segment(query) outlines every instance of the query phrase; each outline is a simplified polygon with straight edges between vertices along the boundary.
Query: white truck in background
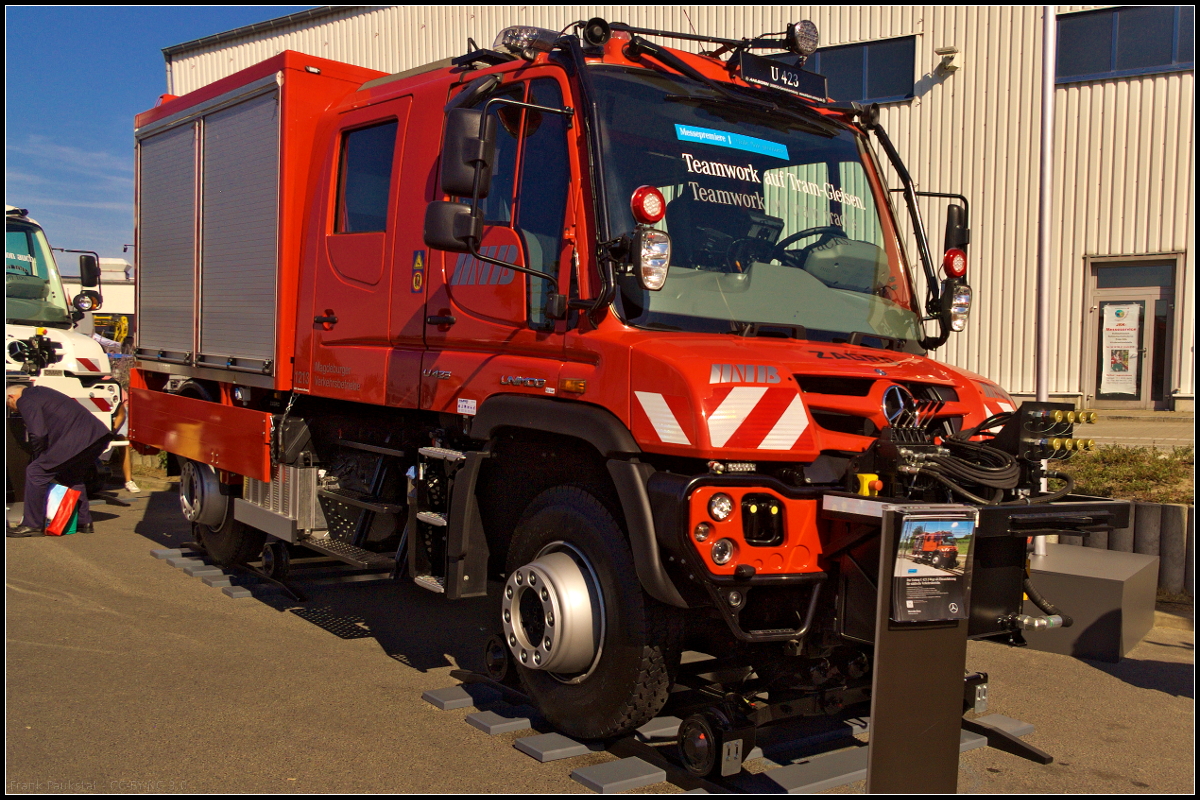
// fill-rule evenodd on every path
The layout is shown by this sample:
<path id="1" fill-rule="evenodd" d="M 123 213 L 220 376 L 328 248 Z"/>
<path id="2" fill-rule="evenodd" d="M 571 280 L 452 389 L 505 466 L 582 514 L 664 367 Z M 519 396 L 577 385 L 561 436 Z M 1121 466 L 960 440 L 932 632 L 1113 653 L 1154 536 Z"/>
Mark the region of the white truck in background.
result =
<path id="1" fill-rule="evenodd" d="M 76 330 L 76 323 L 100 306 L 99 269 L 95 256 L 80 256 L 81 292 L 69 300 L 43 228 L 22 209 L 6 204 L 5 291 L 6 328 L 5 333 L 5 361 L 6 385 L 18 383 L 49 387 L 74 398 L 109 427 L 122 397 L 119 384 L 112 378 L 109 359 L 101 345 L 91 337 Z M 28 460 L 22 423 L 14 415 L 6 421 L 6 464 L 8 500 L 20 500 L 23 494 L 24 469 Z"/>

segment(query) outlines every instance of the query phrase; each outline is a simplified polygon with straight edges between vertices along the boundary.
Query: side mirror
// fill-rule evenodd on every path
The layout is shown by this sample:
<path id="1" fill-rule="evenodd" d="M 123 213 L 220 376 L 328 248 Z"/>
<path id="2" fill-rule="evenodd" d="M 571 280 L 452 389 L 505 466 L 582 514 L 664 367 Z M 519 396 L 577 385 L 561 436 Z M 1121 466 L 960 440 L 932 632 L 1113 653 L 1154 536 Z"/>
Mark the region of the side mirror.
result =
<path id="1" fill-rule="evenodd" d="M 98 286 L 100 281 L 100 270 L 97 259 L 94 255 L 86 254 L 79 257 L 79 265 L 81 286 L 90 288 Z"/>
<path id="2" fill-rule="evenodd" d="M 428 204 L 425 215 L 423 236 L 425 244 L 432 248 L 452 252 L 470 252 L 470 240 L 481 242 L 483 235 L 483 222 L 482 213 L 469 204 L 449 201 L 433 201 Z"/>
<path id="3" fill-rule="evenodd" d="M 476 179 L 478 174 L 478 198 L 487 197 L 491 179 L 496 137 L 496 117 L 484 117 L 483 111 L 478 109 L 456 108 L 448 112 L 442 152 L 440 181 L 442 192 L 454 197 L 472 197 L 475 191 Z M 479 131 L 482 121 L 484 130 L 482 138 Z"/>
<path id="4" fill-rule="evenodd" d="M 965 252 L 970 240 L 970 234 L 966 209 L 962 206 L 952 204 L 947 207 L 944 250 L 959 249 Z"/>

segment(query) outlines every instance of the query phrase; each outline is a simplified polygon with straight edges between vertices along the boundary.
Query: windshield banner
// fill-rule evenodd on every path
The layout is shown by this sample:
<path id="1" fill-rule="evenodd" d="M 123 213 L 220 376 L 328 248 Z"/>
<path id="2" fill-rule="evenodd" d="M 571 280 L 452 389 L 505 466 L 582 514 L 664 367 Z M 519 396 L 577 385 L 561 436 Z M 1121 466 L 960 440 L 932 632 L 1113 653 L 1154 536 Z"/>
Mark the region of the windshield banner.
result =
<path id="1" fill-rule="evenodd" d="M 788 160 L 789 154 L 786 145 L 759 138 L 707 128 L 686 125 L 675 123 L 676 138 L 681 141 L 700 143 L 761 154 Z"/>

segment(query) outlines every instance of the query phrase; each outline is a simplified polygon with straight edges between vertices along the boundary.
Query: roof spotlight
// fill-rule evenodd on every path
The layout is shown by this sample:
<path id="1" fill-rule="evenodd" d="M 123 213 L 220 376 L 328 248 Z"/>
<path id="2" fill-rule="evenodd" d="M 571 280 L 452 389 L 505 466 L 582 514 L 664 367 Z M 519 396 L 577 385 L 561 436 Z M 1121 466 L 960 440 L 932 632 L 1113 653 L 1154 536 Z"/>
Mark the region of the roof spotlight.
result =
<path id="1" fill-rule="evenodd" d="M 556 31 L 529 26 L 512 26 L 501 31 L 494 41 L 492 49 L 502 52 L 510 52 L 529 61 L 534 60 L 539 53 L 551 51 L 559 37 Z"/>
<path id="2" fill-rule="evenodd" d="M 819 42 L 818 28 L 811 20 L 803 20 L 797 23 L 789 23 L 786 36 L 788 49 L 805 59 L 817 50 Z"/>

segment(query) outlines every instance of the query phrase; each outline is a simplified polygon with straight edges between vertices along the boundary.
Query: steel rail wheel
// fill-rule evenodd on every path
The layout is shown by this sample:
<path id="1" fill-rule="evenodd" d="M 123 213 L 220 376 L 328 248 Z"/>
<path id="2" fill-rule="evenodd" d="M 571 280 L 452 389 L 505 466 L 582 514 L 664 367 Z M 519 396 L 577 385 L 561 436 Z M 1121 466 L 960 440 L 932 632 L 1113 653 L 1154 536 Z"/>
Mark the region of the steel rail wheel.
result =
<path id="1" fill-rule="evenodd" d="M 546 719 L 560 731 L 579 738 L 596 739 L 622 735 L 651 720 L 664 705 L 679 661 L 679 624 L 674 611 L 646 595 L 640 585 L 626 537 L 608 509 L 586 489 L 560 485 L 535 497 L 516 527 L 508 558 L 508 575 L 500 607 L 504 635 L 522 684 Z"/>

